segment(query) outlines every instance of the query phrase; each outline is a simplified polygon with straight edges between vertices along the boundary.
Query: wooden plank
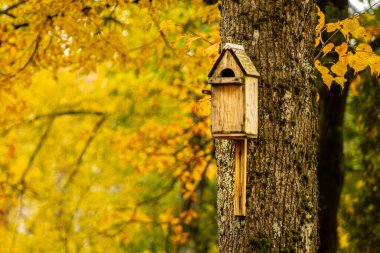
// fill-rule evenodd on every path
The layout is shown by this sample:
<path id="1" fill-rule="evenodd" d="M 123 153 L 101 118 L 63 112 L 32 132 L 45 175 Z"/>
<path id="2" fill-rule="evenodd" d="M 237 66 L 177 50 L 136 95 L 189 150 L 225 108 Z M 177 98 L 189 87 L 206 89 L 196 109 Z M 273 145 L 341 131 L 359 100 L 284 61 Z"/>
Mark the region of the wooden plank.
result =
<path id="1" fill-rule="evenodd" d="M 258 134 L 258 124 L 259 120 L 258 109 L 258 79 L 255 78 L 253 81 L 254 87 L 254 96 L 253 94 L 254 103 L 253 108 L 254 106 L 254 113 L 253 122 L 254 120 L 253 134 L 257 136 Z"/>
<path id="2" fill-rule="evenodd" d="M 221 133 L 212 133 L 214 138 L 227 139 L 240 139 L 253 138 L 257 138 L 257 136 L 251 135 L 247 135 L 246 133 L 242 132 L 243 133 L 231 132 L 225 132 Z"/>
<path id="3" fill-rule="evenodd" d="M 244 78 L 236 77 L 209 77 L 207 82 L 213 85 L 225 85 L 229 84 L 240 85 L 244 83 Z"/>
<path id="4" fill-rule="evenodd" d="M 212 133 L 214 138 L 227 139 L 252 139 L 257 138 L 257 135 L 248 134 L 244 133 L 228 132 L 225 132 L 221 133 Z"/>
<path id="5" fill-rule="evenodd" d="M 216 86 L 212 85 L 211 114 L 211 127 L 212 133 L 221 133 L 232 132 L 239 133 L 244 132 L 244 100 L 243 85 L 226 85 Z"/>
<path id="6" fill-rule="evenodd" d="M 245 88 L 245 112 L 246 110 L 245 117 L 245 132 L 249 135 L 255 135 L 255 137 L 258 133 L 258 91 L 257 78 L 251 77 L 246 77 Z"/>
<path id="7" fill-rule="evenodd" d="M 234 216 L 246 216 L 246 187 L 247 153 L 247 139 L 242 140 L 235 140 L 235 171 L 234 194 Z"/>

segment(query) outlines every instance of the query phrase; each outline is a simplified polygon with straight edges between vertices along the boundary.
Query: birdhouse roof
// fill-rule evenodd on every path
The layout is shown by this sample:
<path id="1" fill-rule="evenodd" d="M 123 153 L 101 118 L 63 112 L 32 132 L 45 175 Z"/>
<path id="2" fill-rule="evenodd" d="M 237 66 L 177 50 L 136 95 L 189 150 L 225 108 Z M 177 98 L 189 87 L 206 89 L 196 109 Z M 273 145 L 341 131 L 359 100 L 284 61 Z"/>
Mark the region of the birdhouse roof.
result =
<path id="1" fill-rule="evenodd" d="M 249 57 L 246 53 L 243 47 L 243 46 L 235 44 L 227 43 L 226 43 L 220 55 L 214 64 L 210 72 L 209 73 L 208 77 L 210 77 L 213 75 L 216 68 L 217 67 L 227 51 L 230 51 L 236 61 L 241 69 L 243 71 L 244 75 L 249 76 L 259 77 L 260 76 L 253 63 Z"/>

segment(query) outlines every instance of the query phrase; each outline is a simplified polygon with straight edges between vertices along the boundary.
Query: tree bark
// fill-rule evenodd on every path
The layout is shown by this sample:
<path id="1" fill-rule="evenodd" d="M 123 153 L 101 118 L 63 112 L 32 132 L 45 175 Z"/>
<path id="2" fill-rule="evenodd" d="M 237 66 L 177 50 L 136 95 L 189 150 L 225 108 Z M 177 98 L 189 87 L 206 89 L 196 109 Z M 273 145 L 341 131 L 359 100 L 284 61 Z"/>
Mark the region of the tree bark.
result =
<path id="1" fill-rule="evenodd" d="M 249 140 L 248 149 L 247 184 L 247 215 L 243 217 L 233 216 L 234 178 L 234 140 L 216 140 L 216 157 L 218 169 L 218 194 L 217 204 L 218 214 L 219 252 L 316 252 L 318 247 L 317 182 L 317 120 L 316 85 L 311 77 L 313 62 L 314 29 L 316 22 L 316 10 L 314 1 L 246 0 L 223 0 L 221 6 L 221 28 L 222 46 L 226 43 L 242 44 L 258 69 L 261 75 L 259 82 L 259 137 L 254 140 Z"/>

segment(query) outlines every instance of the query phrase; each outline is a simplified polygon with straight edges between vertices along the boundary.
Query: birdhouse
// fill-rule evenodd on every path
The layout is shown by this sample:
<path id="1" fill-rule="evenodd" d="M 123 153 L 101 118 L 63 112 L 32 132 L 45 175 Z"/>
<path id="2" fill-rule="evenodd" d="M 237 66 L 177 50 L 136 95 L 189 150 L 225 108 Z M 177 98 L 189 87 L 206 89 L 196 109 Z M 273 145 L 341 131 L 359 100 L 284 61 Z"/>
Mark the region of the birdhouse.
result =
<path id="1" fill-rule="evenodd" d="M 211 85 L 211 131 L 214 138 L 238 139 L 255 138 L 258 133 L 258 79 L 259 75 L 253 63 L 246 53 L 243 47 L 239 45 L 227 43 L 224 47 L 219 57 L 212 68 L 208 76 L 208 81 Z"/>
<path id="2" fill-rule="evenodd" d="M 239 216 L 246 216 L 246 192 L 247 170 L 247 152 L 248 148 L 247 139 L 257 137 L 258 131 L 258 79 L 259 75 L 253 63 L 241 45 L 231 44 L 227 43 L 223 49 L 219 57 L 212 68 L 208 76 L 208 81 L 211 85 L 211 131 L 214 138 L 235 139 L 235 162 L 234 185 L 234 215 Z"/>

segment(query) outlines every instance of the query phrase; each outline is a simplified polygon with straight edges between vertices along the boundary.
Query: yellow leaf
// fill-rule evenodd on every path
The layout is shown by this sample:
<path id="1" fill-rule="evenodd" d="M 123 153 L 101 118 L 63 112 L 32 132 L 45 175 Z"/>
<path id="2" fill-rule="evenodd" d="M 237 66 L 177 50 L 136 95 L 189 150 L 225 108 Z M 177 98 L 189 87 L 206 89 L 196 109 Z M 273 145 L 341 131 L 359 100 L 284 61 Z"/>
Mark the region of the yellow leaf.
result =
<path id="1" fill-rule="evenodd" d="M 334 48 L 334 44 L 332 43 L 328 43 L 328 44 L 324 46 L 323 51 L 324 55 L 322 56 L 324 56 L 328 53 Z"/>
<path id="2" fill-rule="evenodd" d="M 317 47 L 320 43 L 320 41 L 321 37 L 319 36 L 318 35 L 315 39 L 315 47 Z"/>
<path id="3" fill-rule="evenodd" d="M 339 242 L 340 246 L 343 250 L 343 248 L 348 248 L 349 244 L 349 242 L 348 238 L 349 234 L 347 233 L 345 233 L 339 236 Z"/>
<path id="4" fill-rule="evenodd" d="M 331 71 L 336 74 L 340 77 L 343 77 L 347 71 L 347 66 L 343 61 L 339 61 L 331 67 Z"/>
<path id="5" fill-rule="evenodd" d="M 195 210 L 191 209 L 188 211 L 188 214 L 193 218 L 198 218 L 199 216 L 199 215 Z"/>
<path id="6" fill-rule="evenodd" d="M 328 68 L 325 67 L 321 65 L 320 61 L 318 60 L 316 60 L 314 64 L 315 66 L 322 75 L 326 74 L 330 73 L 329 72 Z"/>
<path id="7" fill-rule="evenodd" d="M 367 33 L 365 28 L 364 27 L 360 27 L 358 28 L 351 32 L 351 33 L 353 36 L 354 37 L 359 39 L 360 38 L 365 38 L 367 37 Z"/>
<path id="8" fill-rule="evenodd" d="M 356 51 L 361 52 L 372 53 L 373 51 L 370 45 L 363 43 L 362 43 L 358 45 L 356 49 Z"/>
<path id="9" fill-rule="evenodd" d="M 342 28 L 340 31 L 344 36 L 347 42 L 349 40 L 349 36 L 347 35 L 349 35 L 349 31 L 345 30 L 347 29 Z"/>
<path id="10" fill-rule="evenodd" d="M 159 27 L 161 31 L 168 28 L 174 27 L 176 25 L 170 20 L 164 20 L 164 21 L 160 23 Z"/>
<path id="11" fill-rule="evenodd" d="M 343 87 L 345 82 L 348 81 L 343 77 L 336 77 L 335 76 L 334 81 Z"/>
<path id="12" fill-rule="evenodd" d="M 212 45 L 205 50 L 206 54 L 209 56 L 217 52 L 218 52 L 219 47 L 219 43 L 216 43 Z"/>
<path id="13" fill-rule="evenodd" d="M 360 27 L 360 24 L 357 18 L 348 18 L 342 21 L 343 26 L 343 30 L 344 29 L 349 32 L 351 33 Z"/>
<path id="14" fill-rule="evenodd" d="M 169 225 L 165 223 L 162 223 L 161 226 L 162 230 L 166 233 L 168 230 Z"/>
<path id="15" fill-rule="evenodd" d="M 335 46 L 335 51 L 338 53 L 339 57 L 344 56 L 342 55 L 346 54 L 348 47 L 348 46 L 346 42 L 343 42 L 342 44 L 336 47 Z"/>
<path id="16" fill-rule="evenodd" d="M 350 83 L 350 88 L 351 92 L 354 96 L 358 96 L 359 95 L 358 88 L 359 87 L 362 85 L 362 79 L 360 75 L 357 75 Z"/>
<path id="17" fill-rule="evenodd" d="M 379 30 L 376 24 L 375 24 L 371 26 L 366 26 L 366 30 L 368 31 L 370 37 L 372 35 L 377 37 L 378 36 L 380 35 L 380 28 Z"/>
<path id="18" fill-rule="evenodd" d="M 173 41 L 173 42 L 177 42 L 186 37 L 186 34 L 180 34 L 177 36 L 176 37 Z"/>
<path id="19" fill-rule="evenodd" d="M 184 223 L 188 225 L 189 225 L 192 219 L 192 217 L 190 216 L 186 216 L 185 220 L 184 218 Z"/>
<path id="20" fill-rule="evenodd" d="M 361 189 L 365 184 L 363 180 L 359 180 L 355 183 L 357 184 L 355 185 L 357 189 Z"/>
<path id="21" fill-rule="evenodd" d="M 334 77 L 332 75 L 328 74 L 322 74 L 322 79 L 323 81 L 328 87 L 330 90 L 330 87 L 334 79 Z"/>
<path id="22" fill-rule="evenodd" d="M 338 23 L 328 23 L 327 25 L 326 23 L 327 32 L 333 32 L 333 31 L 341 29 L 341 25 Z"/>
<path id="23" fill-rule="evenodd" d="M 368 65 L 367 59 L 363 57 L 361 57 L 356 53 L 357 54 L 349 55 L 348 60 L 350 67 L 352 67 L 356 73 L 365 69 Z"/>
<path id="24" fill-rule="evenodd" d="M 354 54 L 351 52 L 347 52 L 346 54 L 342 55 L 339 57 L 339 61 L 341 61 L 347 65 L 348 65 L 348 61 L 350 56 Z"/>
<path id="25" fill-rule="evenodd" d="M 184 200 L 185 199 L 189 199 L 194 193 L 194 192 L 189 191 L 187 192 L 183 195 Z"/>
<path id="26" fill-rule="evenodd" d="M 190 191 L 194 191 L 196 187 L 196 185 L 194 185 L 194 184 L 190 182 L 186 182 L 185 184 L 185 188 L 189 190 Z"/>
<path id="27" fill-rule="evenodd" d="M 322 30 L 325 25 L 325 16 L 323 12 L 322 12 L 318 6 L 317 7 L 318 11 L 317 16 L 318 14 L 318 25 L 316 27 L 316 35 L 318 35 L 318 33 Z"/>
<path id="28" fill-rule="evenodd" d="M 176 218 L 175 218 L 171 220 L 171 223 L 174 224 L 180 224 L 180 219 Z"/>
<path id="29" fill-rule="evenodd" d="M 197 40 L 201 38 L 198 36 L 194 36 L 196 37 L 192 37 L 186 41 L 186 43 L 188 47 L 191 46 L 192 43 Z"/>
<path id="30" fill-rule="evenodd" d="M 378 77 L 380 74 L 380 56 L 373 54 L 372 54 L 369 59 L 368 62 L 369 60 L 369 65 L 371 69 L 371 74 L 376 74 Z"/>

